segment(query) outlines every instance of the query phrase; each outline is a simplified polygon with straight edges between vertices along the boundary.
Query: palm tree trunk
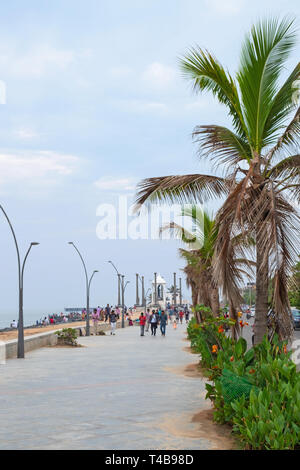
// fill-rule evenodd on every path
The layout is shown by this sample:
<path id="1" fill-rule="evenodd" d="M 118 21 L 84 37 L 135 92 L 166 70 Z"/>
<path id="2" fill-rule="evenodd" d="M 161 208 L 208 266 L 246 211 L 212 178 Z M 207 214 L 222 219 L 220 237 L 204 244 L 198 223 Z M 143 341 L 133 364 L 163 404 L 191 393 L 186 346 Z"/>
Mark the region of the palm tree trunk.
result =
<path id="1" fill-rule="evenodd" d="M 235 322 L 234 325 L 231 326 L 231 336 L 233 340 L 237 341 L 240 335 L 240 327 L 239 322 L 238 313 L 231 300 L 229 300 L 229 313 L 230 319 L 234 321 Z"/>
<path id="2" fill-rule="evenodd" d="M 218 287 L 212 285 L 209 293 L 210 299 L 210 306 L 214 316 L 217 317 L 220 315 L 220 311 L 219 292 Z"/>
<path id="3" fill-rule="evenodd" d="M 255 311 L 254 334 L 254 344 L 258 344 L 262 342 L 264 336 L 267 332 L 267 324 L 268 302 L 268 264 L 263 261 L 265 257 L 258 240 L 256 250 L 257 248 L 256 261 L 256 306 Z"/>
<path id="4" fill-rule="evenodd" d="M 196 286 L 197 285 L 192 285 L 191 289 L 192 291 L 192 302 L 194 308 L 197 304 L 198 298 L 198 290 Z"/>

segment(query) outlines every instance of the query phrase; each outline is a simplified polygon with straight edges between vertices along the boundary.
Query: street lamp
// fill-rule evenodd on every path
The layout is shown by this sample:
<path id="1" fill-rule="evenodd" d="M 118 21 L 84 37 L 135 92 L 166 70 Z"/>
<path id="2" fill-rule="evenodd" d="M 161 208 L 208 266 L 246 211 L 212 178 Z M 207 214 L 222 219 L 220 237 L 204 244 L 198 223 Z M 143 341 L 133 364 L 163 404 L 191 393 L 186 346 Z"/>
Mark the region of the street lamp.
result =
<path id="1" fill-rule="evenodd" d="M 113 267 L 117 273 L 118 279 L 118 306 L 119 308 L 121 304 L 120 295 L 121 279 L 120 280 L 121 276 L 121 275 L 118 271 L 116 267 L 113 263 L 112 261 L 108 261 L 108 263 L 110 263 Z"/>
<path id="2" fill-rule="evenodd" d="M 98 270 L 94 270 L 89 280 L 88 277 L 86 266 L 82 256 L 80 252 L 73 242 L 68 242 L 68 244 L 72 245 L 79 255 L 83 265 L 86 279 L 86 336 L 90 336 L 90 332 L 89 313 L 89 308 L 90 288 L 91 282 L 93 277 L 95 273 L 99 272 Z"/>
<path id="3" fill-rule="evenodd" d="M 0 208 L 4 215 L 8 223 L 12 233 L 14 240 L 17 254 L 18 266 L 18 275 L 19 297 L 19 309 L 18 332 L 17 357 L 18 358 L 25 358 L 24 335 L 24 330 L 23 307 L 23 286 L 24 270 L 26 261 L 30 251 L 32 247 L 39 244 L 38 242 L 31 242 L 24 259 L 21 267 L 20 253 L 15 233 L 9 218 L 1 204 Z"/>
<path id="4" fill-rule="evenodd" d="M 142 302 L 141 304 L 142 308 L 146 309 L 146 302 L 145 291 L 144 280 L 144 276 L 142 276 L 138 275 L 139 278 L 141 282 L 142 290 L 142 297 L 141 295 Z"/>
<path id="5" fill-rule="evenodd" d="M 124 317 L 124 311 L 125 305 L 124 296 L 126 287 L 130 281 L 126 281 L 125 286 L 124 283 L 124 275 L 121 275 L 122 280 L 121 280 L 122 298 L 122 328 L 126 327 L 125 326 Z"/>
<path id="6" fill-rule="evenodd" d="M 147 307 L 147 296 L 149 291 L 151 291 L 151 288 L 148 288 L 145 295 L 145 311 Z"/>

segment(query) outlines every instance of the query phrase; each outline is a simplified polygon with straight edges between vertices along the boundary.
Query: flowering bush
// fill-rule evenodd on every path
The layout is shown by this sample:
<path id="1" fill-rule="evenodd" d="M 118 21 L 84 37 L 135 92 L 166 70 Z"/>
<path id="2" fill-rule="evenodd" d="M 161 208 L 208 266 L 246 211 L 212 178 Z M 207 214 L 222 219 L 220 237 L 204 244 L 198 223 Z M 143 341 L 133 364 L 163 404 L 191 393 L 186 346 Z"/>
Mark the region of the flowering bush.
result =
<path id="1" fill-rule="evenodd" d="M 246 340 L 241 337 L 236 343 L 224 333 L 224 323 L 232 321 L 221 317 L 216 319 L 209 318 L 199 325 L 193 319 L 188 326 L 188 334 L 193 350 L 201 355 L 201 365 L 208 371 L 210 383 L 206 384 L 207 393 L 206 398 L 212 400 L 215 409 L 214 420 L 220 423 L 230 423 L 246 448 L 253 449 L 294 449 L 300 447 L 300 375 L 296 370 L 296 365 L 292 362 L 285 342 L 280 342 L 275 334 L 271 344 L 266 336 L 262 343 L 248 350 Z M 232 377 L 232 386 L 229 395 L 230 382 L 224 380 L 225 371 L 227 376 Z M 242 393 L 235 395 L 240 384 L 240 390 L 247 390 Z"/>

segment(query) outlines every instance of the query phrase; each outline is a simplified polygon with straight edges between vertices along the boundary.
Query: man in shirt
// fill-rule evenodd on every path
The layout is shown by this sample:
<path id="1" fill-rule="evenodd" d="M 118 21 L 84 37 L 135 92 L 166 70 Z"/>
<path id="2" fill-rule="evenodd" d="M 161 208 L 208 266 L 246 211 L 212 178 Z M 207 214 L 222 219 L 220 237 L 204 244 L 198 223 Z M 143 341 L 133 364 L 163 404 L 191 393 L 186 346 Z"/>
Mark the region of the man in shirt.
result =
<path id="1" fill-rule="evenodd" d="M 141 314 L 139 318 L 140 330 L 140 335 L 143 336 L 144 336 L 144 330 L 146 321 L 146 317 L 142 311 Z"/>
<path id="2" fill-rule="evenodd" d="M 108 320 L 110 315 L 111 311 L 109 304 L 107 304 L 107 306 L 105 308 L 105 322 Z"/>
<path id="3" fill-rule="evenodd" d="M 158 323 L 158 319 L 159 319 L 158 313 L 155 312 L 155 310 L 152 310 L 152 313 L 150 317 L 151 333 L 151 335 L 156 336 L 156 331 Z"/>
<path id="4" fill-rule="evenodd" d="M 168 322 L 168 318 L 165 312 L 166 311 L 162 311 L 160 318 L 160 328 L 162 336 L 165 336 L 166 330 L 166 326 Z"/>
<path id="5" fill-rule="evenodd" d="M 116 326 L 117 318 L 117 317 L 114 310 L 113 309 L 109 315 L 109 319 L 111 327 L 111 335 L 115 335 Z"/>

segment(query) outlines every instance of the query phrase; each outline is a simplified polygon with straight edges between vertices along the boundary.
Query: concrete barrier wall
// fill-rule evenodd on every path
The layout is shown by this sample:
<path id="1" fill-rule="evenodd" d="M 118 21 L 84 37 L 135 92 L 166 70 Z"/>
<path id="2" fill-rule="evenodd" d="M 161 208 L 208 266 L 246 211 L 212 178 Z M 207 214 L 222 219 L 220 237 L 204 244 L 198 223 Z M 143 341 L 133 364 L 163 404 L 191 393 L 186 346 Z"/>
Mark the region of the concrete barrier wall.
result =
<path id="1" fill-rule="evenodd" d="M 35 334 L 35 335 L 24 337 L 25 349 L 25 354 L 33 350 L 43 347 L 56 345 L 58 340 L 57 335 L 54 333 L 61 330 L 65 328 L 74 328 L 78 332 L 78 337 L 85 336 L 85 326 L 81 326 L 73 327 L 68 324 L 62 328 L 48 332 Z M 5 352 L 6 359 L 15 358 L 17 357 L 17 339 L 8 341 L 4 344 Z M 110 324 L 98 324 L 98 330 L 106 331 L 110 330 Z M 90 328 L 91 333 L 93 333 L 93 325 L 91 321 Z M 117 328 L 121 328 L 121 320 L 117 324 Z M 125 327 L 128 326 L 126 321 L 125 323 Z"/>

